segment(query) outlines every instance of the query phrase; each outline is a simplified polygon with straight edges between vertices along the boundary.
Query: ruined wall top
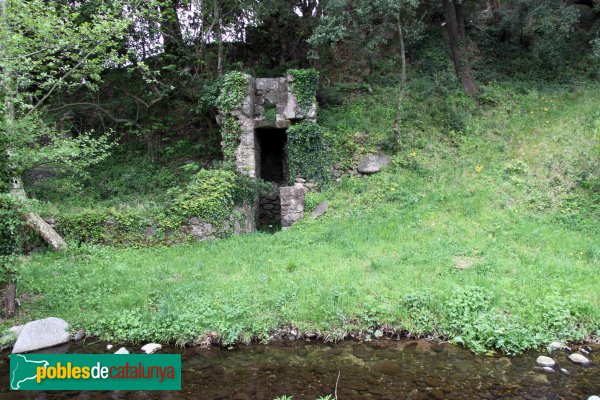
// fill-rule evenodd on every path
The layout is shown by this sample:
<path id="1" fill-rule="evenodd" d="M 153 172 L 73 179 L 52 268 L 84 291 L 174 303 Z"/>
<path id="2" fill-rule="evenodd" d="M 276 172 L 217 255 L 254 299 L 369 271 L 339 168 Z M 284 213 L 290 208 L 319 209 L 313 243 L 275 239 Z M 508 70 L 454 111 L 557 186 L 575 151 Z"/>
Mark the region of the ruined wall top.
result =
<path id="1" fill-rule="evenodd" d="M 239 106 L 231 107 L 227 110 L 219 109 L 219 116 L 217 120 L 221 126 L 223 151 L 225 160 L 231 155 L 238 171 L 252 177 L 257 177 L 260 166 L 259 154 L 260 146 L 255 137 L 255 130 L 261 128 L 275 128 L 284 129 L 289 127 L 292 123 L 302 120 L 316 122 L 317 106 L 314 94 L 318 80 L 318 73 L 313 70 L 292 70 L 285 77 L 271 78 L 255 78 L 245 74 L 245 80 L 248 84 L 244 93 L 237 91 L 242 87 L 235 87 L 223 90 L 221 94 L 223 98 L 237 98 L 240 94 Z M 306 76 L 312 80 L 310 85 L 305 85 L 304 80 Z M 294 72 L 301 78 L 295 77 Z M 239 80 L 243 83 L 244 79 Z"/>

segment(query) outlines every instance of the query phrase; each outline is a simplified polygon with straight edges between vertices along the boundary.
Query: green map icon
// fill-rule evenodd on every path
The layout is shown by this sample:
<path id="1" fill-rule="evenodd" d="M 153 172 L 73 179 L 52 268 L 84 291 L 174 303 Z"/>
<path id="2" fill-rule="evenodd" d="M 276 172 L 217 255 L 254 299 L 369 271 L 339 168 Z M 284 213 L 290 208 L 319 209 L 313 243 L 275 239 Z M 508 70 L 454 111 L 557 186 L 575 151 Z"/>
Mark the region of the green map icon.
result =
<path id="1" fill-rule="evenodd" d="M 11 369 L 10 386 L 12 390 L 19 390 L 21 385 L 22 384 L 27 381 L 36 379 L 37 369 L 39 367 L 47 367 L 50 363 L 45 360 L 31 360 L 26 357 L 26 355 L 16 354 L 11 354 L 11 364 L 15 363 L 16 365 Z"/>

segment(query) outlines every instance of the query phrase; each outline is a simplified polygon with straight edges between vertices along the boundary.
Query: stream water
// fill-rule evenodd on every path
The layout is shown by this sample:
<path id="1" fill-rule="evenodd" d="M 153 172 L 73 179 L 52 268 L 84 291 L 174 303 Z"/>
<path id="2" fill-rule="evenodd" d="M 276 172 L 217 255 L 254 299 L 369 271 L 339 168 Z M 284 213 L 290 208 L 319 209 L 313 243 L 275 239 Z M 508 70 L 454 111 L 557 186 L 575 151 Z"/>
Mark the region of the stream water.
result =
<path id="1" fill-rule="evenodd" d="M 305 342 L 241 347 L 230 350 L 193 348 L 186 349 L 162 348 L 161 353 L 182 353 L 182 392 L 11 392 L 8 388 L 9 366 L 8 353 L 3 353 L 0 362 L 0 398 L 5 399 L 154 399 L 194 399 L 271 400 L 280 395 L 293 396 L 294 400 L 306 399 L 313 400 L 320 396 L 334 393 L 337 380 L 337 394 L 339 400 L 362 399 L 586 399 L 592 395 L 600 395 L 600 346 L 595 346 L 590 358 L 593 364 L 586 367 L 575 365 L 568 360 L 565 352 L 553 353 L 558 365 L 554 372 L 546 372 L 536 366 L 535 359 L 540 354 L 533 352 L 514 357 L 496 356 L 477 356 L 462 348 L 453 345 L 404 340 L 398 341 L 383 341 L 363 343 L 349 341 L 332 345 Z M 89 344 L 72 344 L 51 352 L 88 353 L 107 353 L 104 343 Z M 558 368 L 565 368 L 569 373 L 560 372 Z"/>

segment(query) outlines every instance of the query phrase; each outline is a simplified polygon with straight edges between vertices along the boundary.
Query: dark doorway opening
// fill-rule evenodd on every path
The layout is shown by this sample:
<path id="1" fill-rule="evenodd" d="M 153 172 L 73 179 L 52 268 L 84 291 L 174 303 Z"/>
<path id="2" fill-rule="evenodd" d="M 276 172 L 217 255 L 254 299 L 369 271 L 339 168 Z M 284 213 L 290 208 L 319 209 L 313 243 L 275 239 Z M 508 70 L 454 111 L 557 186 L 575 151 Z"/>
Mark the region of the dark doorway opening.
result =
<path id="1" fill-rule="evenodd" d="M 285 153 L 285 147 L 287 138 L 285 129 L 267 128 L 256 129 L 256 137 L 260 151 L 260 177 L 264 180 L 280 184 L 285 184 L 287 180 L 288 176 L 287 157 Z"/>
<path id="2" fill-rule="evenodd" d="M 285 129 L 267 128 L 262 128 L 255 131 L 258 166 L 258 176 L 262 179 L 273 183 L 273 190 L 270 194 L 265 195 L 260 198 L 257 217 L 259 230 L 270 232 L 280 229 L 281 225 L 281 204 L 279 194 L 279 186 L 286 185 L 289 175 L 289 171 L 287 163 L 287 155 L 285 150 L 287 138 Z"/>

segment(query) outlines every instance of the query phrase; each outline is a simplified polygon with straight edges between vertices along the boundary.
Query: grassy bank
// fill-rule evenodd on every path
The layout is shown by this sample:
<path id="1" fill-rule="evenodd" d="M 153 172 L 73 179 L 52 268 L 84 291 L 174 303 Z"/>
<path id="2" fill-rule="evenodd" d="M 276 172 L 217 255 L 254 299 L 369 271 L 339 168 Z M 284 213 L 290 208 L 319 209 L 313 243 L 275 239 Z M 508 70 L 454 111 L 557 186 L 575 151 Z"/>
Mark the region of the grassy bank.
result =
<path id="1" fill-rule="evenodd" d="M 281 326 L 296 326 L 300 332 L 316 332 L 328 339 L 340 339 L 353 330 L 376 331 L 382 324 L 417 335 L 446 336 L 479 352 L 496 348 L 510 354 L 558 340 L 580 340 L 599 333 L 600 317 L 600 237 L 598 185 L 600 118 L 600 88 L 517 92 L 490 86 L 474 108 L 471 117 L 462 121 L 462 129 L 447 127 L 405 136 L 389 170 L 367 178 L 344 177 L 342 181 L 306 198 L 309 208 L 326 199 L 331 203 L 329 213 L 315 221 L 306 219 L 290 229 L 270 235 L 258 233 L 214 242 L 141 249 L 83 248 L 61 255 L 53 253 L 29 258 L 19 275 L 19 291 L 23 299 L 19 320 L 50 316 L 59 316 L 109 341 L 201 341 L 212 331 L 225 343 L 254 338 L 266 339 Z M 373 148 L 383 137 L 393 115 L 394 95 L 381 91 L 323 112 L 326 125 L 347 115 L 346 126 L 330 135 L 341 143 L 357 143 L 349 138 L 366 134 L 364 149 Z M 363 132 L 370 115 L 378 115 Z"/>

